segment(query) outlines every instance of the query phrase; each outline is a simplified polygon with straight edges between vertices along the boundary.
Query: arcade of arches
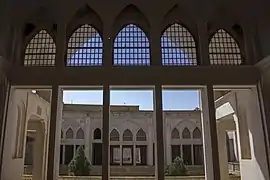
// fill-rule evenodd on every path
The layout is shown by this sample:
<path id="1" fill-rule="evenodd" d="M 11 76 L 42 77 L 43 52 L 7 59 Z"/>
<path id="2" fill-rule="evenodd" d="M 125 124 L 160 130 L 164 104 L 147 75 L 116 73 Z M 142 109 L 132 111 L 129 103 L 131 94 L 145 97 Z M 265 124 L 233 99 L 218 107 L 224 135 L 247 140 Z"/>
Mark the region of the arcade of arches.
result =
<path id="1" fill-rule="evenodd" d="M 241 170 L 239 179 L 248 180 L 269 180 L 270 164 L 269 154 L 270 134 L 270 74 L 269 23 L 265 21 L 270 5 L 262 0 L 258 0 L 256 4 L 240 0 L 236 2 L 222 1 L 215 3 L 211 1 L 199 2 L 182 1 L 178 2 L 149 0 L 130 4 L 126 1 L 109 2 L 102 0 L 95 2 L 81 2 L 70 0 L 64 2 L 60 0 L 45 2 L 28 0 L 27 2 L 2 0 L 0 4 L 0 121 L 1 140 L 0 144 L 1 154 L 0 158 L 1 166 L 0 172 L 2 180 L 21 180 L 24 170 L 24 164 L 34 164 L 31 180 L 57 180 L 61 165 L 65 165 L 69 162 L 78 146 L 83 146 L 87 157 L 95 165 L 101 166 L 99 173 L 103 180 L 110 179 L 110 166 L 152 166 L 157 180 L 165 179 L 164 167 L 172 162 L 175 157 L 182 156 L 185 164 L 200 166 L 204 171 L 206 180 L 229 180 L 228 160 L 237 159 Z M 154 92 L 154 110 L 147 117 L 146 124 L 124 127 L 115 125 L 114 117 L 117 110 L 110 105 L 110 90 L 115 88 L 150 89 Z M 103 89 L 103 105 L 98 108 L 99 123 L 95 124 L 91 117 L 91 113 L 82 115 L 76 123 L 65 119 L 66 108 L 63 104 L 63 90 L 68 88 L 87 89 Z M 187 124 L 170 124 L 170 115 L 179 120 L 182 112 L 177 112 L 175 116 L 162 110 L 162 89 L 195 89 L 200 91 L 201 107 L 190 112 L 199 123 L 191 123 L 190 118 Z M 153 122 L 151 132 L 147 127 Z M 130 156 L 126 157 L 124 152 L 129 152 Z M 67 107 L 74 110 L 77 106 Z M 138 116 L 144 113 L 137 111 Z M 82 127 L 80 120 L 85 123 Z"/>

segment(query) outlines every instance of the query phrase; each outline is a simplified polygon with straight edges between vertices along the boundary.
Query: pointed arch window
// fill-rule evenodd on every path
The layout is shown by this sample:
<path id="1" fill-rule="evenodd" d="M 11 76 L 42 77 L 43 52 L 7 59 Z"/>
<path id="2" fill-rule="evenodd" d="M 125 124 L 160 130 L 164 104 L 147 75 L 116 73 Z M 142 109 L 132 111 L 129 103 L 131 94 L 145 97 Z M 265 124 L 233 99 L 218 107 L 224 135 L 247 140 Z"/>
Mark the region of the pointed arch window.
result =
<path id="1" fill-rule="evenodd" d="M 180 135 L 178 129 L 174 128 L 172 132 L 171 133 L 172 139 L 180 139 Z"/>
<path id="2" fill-rule="evenodd" d="M 193 132 L 193 138 L 196 139 L 201 139 L 201 132 L 198 127 L 196 127 Z"/>
<path id="3" fill-rule="evenodd" d="M 101 130 L 98 128 L 97 127 L 94 131 L 94 139 L 101 139 L 102 135 L 101 134 Z"/>
<path id="4" fill-rule="evenodd" d="M 183 132 L 182 133 L 182 138 L 185 139 L 190 139 L 191 137 L 191 136 L 190 132 L 188 128 L 184 128 Z"/>
<path id="5" fill-rule="evenodd" d="M 241 52 L 239 46 L 236 41 L 229 33 L 222 29 L 219 29 L 214 35 L 211 39 L 211 40 L 209 44 L 209 54 L 210 64 L 213 65 L 238 65 L 242 64 L 242 59 Z"/>
<path id="6" fill-rule="evenodd" d="M 66 132 L 66 139 L 73 139 L 74 138 L 74 134 L 72 129 L 70 127 Z"/>
<path id="7" fill-rule="evenodd" d="M 136 141 L 146 141 L 147 137 L 146 139 L 146 133 L 142 130 L 144 129 L 139 129 L 136 135 Z"/>
<path id="8" fill-rule="evenodd" d="M 110 141 L 119 141 L 120 140 L 120 136 L 118 131 L 115 129 L 113 129 L 110 134 Z"/>
<path id="9" fill-rule="evenodd" d="M 133 24 L 128 24 L 130 25 L 125 26 L 118 34 L 114 41 L 114 66 L 149 66 L 150 64 L 150 46 L 148 38 L 144 32 L 137 26 Z"/>
<path id="10" fill-rule="evenodd" d="M 76 139 L 84 139 L 84 130 L 83 132 L 82 128 L 79 128 L 76 134 Z"/>
<path id="11" fill-rule="evenodd" d="M 45 30 L 41 30 L 33 37 L 27 46 L 25 50 L 24 61 L 24 66 L 53 66 L 55 65 L 55 61 L 56 47 L 55 43 L 53 39 Z"/>
<path id="12" fill-rule="evenodd" d="M 123 136 L 123 141 L 133 141 L 133 136 L 132 132 L 128 129 L 124 131 Z"/>
<path id="13" fill-rule="evenodd" d="M 166 29 L 163 34 L 161 38 L 162 60 L 162 65 L 165 66 L 190 66 L 197 65 L 196 43 L 193 37 L 189 31 L 186 28 L 179 24 L 175 23 Z"/>
<path id="14" fill-rule="evenodd" d="M 78 28 L 70 37 L 68 42 L 67 57 L 66 65 L 69 66 L 101 66 L 102 64 L 102 54 L 103 44 L 102 39 L 100 35 L 96 29 L 87 24 L 85 24 Z"/>

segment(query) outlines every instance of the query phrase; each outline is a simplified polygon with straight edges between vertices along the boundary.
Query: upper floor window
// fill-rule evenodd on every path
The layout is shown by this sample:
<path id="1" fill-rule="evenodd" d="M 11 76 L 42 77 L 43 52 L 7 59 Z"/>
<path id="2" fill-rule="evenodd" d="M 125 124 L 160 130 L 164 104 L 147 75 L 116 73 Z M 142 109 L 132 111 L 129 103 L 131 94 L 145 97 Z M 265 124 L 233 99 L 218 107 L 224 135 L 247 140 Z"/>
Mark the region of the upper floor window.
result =
<path id="1" fill-rule="evenodd" d="M 136 141 L 146 141 L 146 133 L 142 130 L 144 129 L 139 129 L 139 130 L 136 135 Z"/>
<path id="2" fill-rule="evenodd" d="M 180 139 L 179 131 L 178 131 L 175 127 L 171 133 L 172 139 Z"/>
<path id="3" fill-rule="evenodd" d="M 101 137 L 101 130 L 98 128 L 97 127 L 94 131 L 94 139 L 101 139 L 102 135 Z"/>
<path id="4" fill-rule="evenodd" d="M 191 137 L 191 136 L 190 132 L 188 128 L 184 128 L 183 132 L 182 133 L 182 138 L 185 139 L 190 139 Z"/>
<path id="5" fill-rule="evenodd" d="M 34 36 L 27 46 L 25 50 L 24 61 L 24 66 L 54 66 L 55 64 L 56 45 L 55 44 L 53 39 L 45 30 L 41 30 Z"/>
<path id="6" fill-rule="evenodd" d="M 149 66 L 150 64 L 150 47 L 148 38 L 144 32 L 137 26 L 133 24 L 130 24 L 126 26 L 120 31 L 115 39 L 114 44 L 114 66 Z"/>
<path id="7" fill-rule="evenodd" d="M 209 46 L 209 54 L 210 64 L 213 65 L 238 65 L 242 64 L 242 58 L 241 54 L 240 49 L 235 39 L 228 33 L 224 30 L 220 28 L 214 35 L 211 39 Z"/>
<path id="8" fill-rule="evenodd" d="M 68 44 L 67 55 L 66 60 L 67 58 L 66 65 L 69 66 L 101 66 L 102 64 L 102 49 L 103 45 L 101 36 L 100 35 L 97 30 L 89 25 L 86 24 L 77 29 L 72 35 L 69 39 Z"/>
<path id="9" fill-rule="evenodd" d="M 124 131 L 123 136 L 123 141 L 133 141 L 133 135 L 131 131 L 127 129 L 127 130 Z"/>
<path id="10" fill-rule="evenodd" d="M 115 129 L 113 129 L 110 134 L 110 140 L 113 141 L 119 141 L 120 140 L 120 136 L 118 131 Z"/>
<path id="11" fill-rule="evenodd" d="M 201 137 L 201 132 L 198 127 L 196 127 L 193 132 L 193 138 L 196 139 L 200 139 Z"/>
<path id="12" fill-rule="evenodd" d="M 74 138 L 74 134 L 72 129 L 70 127 L 66 132 L 66 139 L 73 139 Z"/>
<path id="13" fill-rule="evenodd" d="M 79 129 L 78 130 L 76 134 L 76 139 L 84 139 L 84 132 L 81 128 Z"/>
<path id="14" fill-rule="evenodd" d="M 190 32 L 180 24 L 173 24 L 165 30 L 161 38 L 162 60 L 162 65 L 165 66 L 188 66 L 197 65 L 196 52 L 196 44 L 194 39 Z"/>

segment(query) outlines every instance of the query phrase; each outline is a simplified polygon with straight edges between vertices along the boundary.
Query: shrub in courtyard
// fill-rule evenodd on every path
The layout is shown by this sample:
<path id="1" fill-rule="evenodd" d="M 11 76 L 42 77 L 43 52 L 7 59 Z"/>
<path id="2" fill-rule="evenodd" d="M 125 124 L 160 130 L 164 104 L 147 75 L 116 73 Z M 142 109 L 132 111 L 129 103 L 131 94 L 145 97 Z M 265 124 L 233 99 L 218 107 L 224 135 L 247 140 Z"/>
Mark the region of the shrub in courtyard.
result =
<path id="1" fill-rule="evenodd" d="M 177 176 L 186 175 L 187 173 L 187 168 L 186 168 L 184 163 L 182 159 L 180 157 L 176 157 L 172 163 L 173 164 L 168 165 L 166 169 L 165 174 L 171 176 Z"/>
<path id="2" fill-rule="evenodd" d="M 84 150 L 82 146 L 80 146 L 76 152 L 76 154 L 71 161 L 68 166 L 69 174 L 69 175 L 76 176 L 86 176 L 90 175 L 91 168 L 91 164 L 88 160 L 85 155 Z"/>

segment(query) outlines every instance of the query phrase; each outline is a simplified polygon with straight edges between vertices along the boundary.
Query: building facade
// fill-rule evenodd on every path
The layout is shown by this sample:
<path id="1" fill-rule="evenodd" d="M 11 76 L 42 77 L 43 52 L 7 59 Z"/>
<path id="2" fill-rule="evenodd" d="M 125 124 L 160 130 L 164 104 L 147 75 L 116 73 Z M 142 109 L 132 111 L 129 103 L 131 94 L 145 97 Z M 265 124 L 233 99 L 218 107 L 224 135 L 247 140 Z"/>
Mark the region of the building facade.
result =
<path id="1" fill-rule="evenodd" d="M 132 166 L 149 166 L 148 171 L 142 172 L 154 175 L 155 151 L 154 149 L 156 140 L 154 130 L 153 111 L 145 111 L 139 110 L 139 106 L 111 106 L 110 133 L 110 166 L 121 166 L 125 169 L 131 169 L 129 174 L 132 174 Z M 71 105 L 65 104 L 63 108 L 63 116 L 60 155 L 60 165 L 67 165 L 73 157 L 76 151 L 79 146 L 84 146 L 86 155 L 94 167 L 102 165 L 102 111 L 102 106 L 94 105 Z M 203 172 L 203 150 L 201 132 L 201 112 L 199 109 L 188 111 L 164 111 L 164 128 L 165 150 L 166 154 L 165 159 L 166 165 L 171 164 L 174 159 L 178 156 L 184 159 L 184 163 L 188 166 L 195 167 Z M 95 172 L 94 168 L 92 171 Z"/>
<path id="2" fill-rule="evenodd" d="M 22 178 L 24 162 L 24 146 L 28 132 L 36 141 L 38 149 L 34 150 L 36 165 L 33 171 L 33 179 L 43 179 L 54 180 L 58 178 L 60 155 L 62 112 L 62 91 L 66 89 L 103 89 L 102 124 L 102 180 L 110 179 L 110 116 L 110 90 L 119 88 L 150 89 L 154 92 L 154 109 L 156 162 L 155 167 L 156 179 L 161 180 L 165 179 L 164 168 L 167 161 L 166 154 L 162 105 L 162 89 L 198 89 L 201 93 L 201 127 L 203 145 L 205 178 L 209 180 L 228 180 L 227 156 L 225 132 L 235 130 L 238 143 L 237 147 L 242 180 L 268 180 L 270 172 L 270 100 L 270 68 L 269 1 L 264 0 L 252 1 L 237 0 L 203 1 L 156 1 L 152 0 L 144 1 L 119 0 L 115 1 L 100 0 L 96 1 L 54 0 L 56 1 L 32 0 L 1 0 L 0 5 L 0 126 L 1 133 L 0 146 L 1 180 L 16 180 Z M 22 89 L 49 90 L 49 98 L 41 92 L 42 96 L 48 103 L 49 109 L 40 111 L 43 108 L 25 102 L 20 105 L 27 108 L 17 108 L 17 103 L 22 97 L 15 94 Z M 28 100 L 27 92 L 22 98 Z M 125 159 L 119 159 L 123 162 L 131 162 Z M 29 117 L 25 111 L 33 113 Z M 40 156 L 41 151 L 44 156 Z"/>

